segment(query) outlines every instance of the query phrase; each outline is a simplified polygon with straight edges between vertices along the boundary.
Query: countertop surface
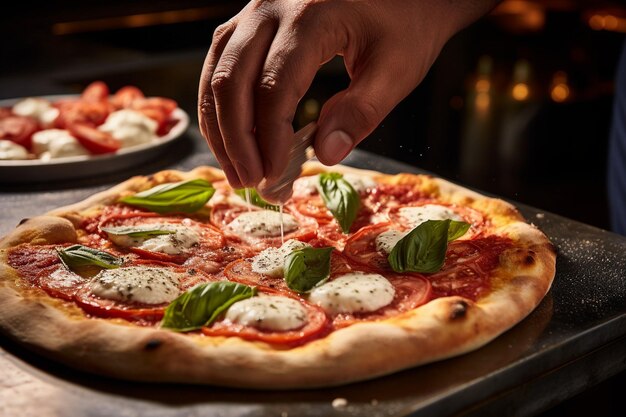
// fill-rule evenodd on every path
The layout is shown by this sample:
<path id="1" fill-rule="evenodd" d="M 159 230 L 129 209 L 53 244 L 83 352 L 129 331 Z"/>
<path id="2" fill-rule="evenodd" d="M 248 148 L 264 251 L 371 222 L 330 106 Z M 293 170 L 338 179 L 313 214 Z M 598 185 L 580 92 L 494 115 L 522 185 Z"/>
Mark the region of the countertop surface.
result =
<path id="1" fill-rule="evenodd" d="M 626 369 L 626 239 L 615 234 L 521 205 L 523 215 L 547 234 L 558 249 L 557 273 L 552 289 L 536 310 L 518 325 L 481 349 L 459 357 L 368 381 L 331 389 L 264 392 L 189 385 L 135 383 L 104 378 L 69 369 L 23 349 L 20 345 L 0 335 L 0 415 L 5 416 L 195 416 L 204 415 L 227 416 L 345 416 L 516 415 L 532 415 Z M 123 172 L 73 181 L 22 185 L 0 184 L 0 236 L 9 231 L 21 220 L 85 198 L 133 175 L 146 174 L 166 168 L 189 169 L 202 164 L 216 164 L 197 130 L 192 127 L 182 140 L 176 142 L 158 158 Z M 421 172 L 416 168 L 356 150 L 344 161 L 349 165 L 388 172 Z M 335 398 L 346 398 L 347 406 L 339 408 L 332 407 Z"/>

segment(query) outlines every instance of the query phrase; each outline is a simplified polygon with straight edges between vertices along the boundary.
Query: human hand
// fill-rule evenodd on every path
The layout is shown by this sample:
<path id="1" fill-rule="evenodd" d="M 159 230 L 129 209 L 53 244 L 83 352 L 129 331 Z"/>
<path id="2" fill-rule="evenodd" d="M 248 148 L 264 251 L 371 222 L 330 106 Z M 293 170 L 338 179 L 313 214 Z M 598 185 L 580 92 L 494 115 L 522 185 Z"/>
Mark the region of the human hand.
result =
<path id="1" fill-rule="evenodd" d="M 456 32 L 489 10 L 497 0 L 469 0 L 460 2 L 431 0 L 252 0 L 238 15 L 216 29 L 202 72 L 199 91 L 199 114 L 200 128 L 233 187 L 254 187 L 265 177 L 270 182 L 280 176 L 286 167 L 294 133 L 292 123 L 298 101 L 304 96 L 320 66 L 337 55 L 342 55 L 351 81 L 349 87 L 330 98 L 321 110 L 314 146 L 318 159 L 327 166 L 338 163 L 383 120 L 388 113 L 421 82 L 447 40 Z"/>

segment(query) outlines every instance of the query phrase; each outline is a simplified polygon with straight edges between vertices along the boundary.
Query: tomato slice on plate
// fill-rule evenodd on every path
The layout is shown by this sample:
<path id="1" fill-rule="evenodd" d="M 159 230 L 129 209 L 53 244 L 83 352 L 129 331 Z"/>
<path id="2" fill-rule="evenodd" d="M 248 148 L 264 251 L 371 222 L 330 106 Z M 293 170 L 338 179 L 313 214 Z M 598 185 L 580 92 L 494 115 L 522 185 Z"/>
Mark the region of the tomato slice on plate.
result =
<path id="1" fill-rule="evenodd" d="M 39 126 L 36 120 L 30 117 L 10 115 L 0 119 L 0 139 L 4 140 L 8 140 L 24 147 L 29 150 L 32 148 L 32 135 L 39 130 Z"/>
<path id="2" fill-rule="evenodd" d="M 331 212 L 327 208 L 322 199 L 319 195 L 312 195 L 314 196 L 300 197 L 296 197 L 292 198 L 292 203 L 289 204 L 291 208 L 304 216 L 314 218 L 320 225 L 332 222 L 334 218 Z"/>
<path id="3" fill-rule="evenodd" d="M 282 277 L 274 277 L 258 273 L 253 271 L 251 261 L 243 259 L 240 259 L 228 264 L 224 269 L 224 273 L 229 280 L 240 283 L 252 286 L 262 286 L 281 291 L 290 291 Z"/>
<path id="4" fill-rule="evenodd" d="M 112 317 L 121 318 L 130 321 L 141 321 L 154 322 L 162 319 L 166 305 L 155 306 L 139 304 L 138 303 L 128 304 L 95 296 L 91 292 L 89 286 L 84 286 L 77 291 L 74 297 L 76 304 L 89 314 L 100 317 Z"/>
<path id="5" fill-rule="evenodd" d="M 63 129 L 67 129 L 70 124 L 82 124 L 95 127 L 104 123 L 106 119 L 113 109 L 113 107 L 110 103 L 106 102 L 67 101 L 55 105 L 59 110 L 59 114 L 54 123 L 55 127 Z"/>
<path id="6" fill-rule="evenodd" d="M 81 95 L 81 99 L 87 102 L 97 102 L 106 101 L 108 97 L 109 93 L 109 89 L 107 85 L 102 81 L 95 81 L 88 85 L 83 91 Z"/>
<path id="7" fill-rule="evenodd" d="M 182 264 L 188 259 L 188 255 L 183 254 L 175 255 L 147 250 L 136 247 L 130 247 L 129 250 L 142 258 L 164 262 L 178 264 Z"/>
<path id="8" fill-rule="evenodd" d="M 209 336 L 239 337 L 246 340 L 265 342 L 271 344 L 283 345 L 292 347 L 301 345 L 311 340 L 321 337 L 331 331 L 330 322 L 325 312 L 320 308 L 314 305 L 310 304 L 299 298 L 282 294 L 281 295 L 297 300 L 303 304 L 307 312 L 307 323 L 302 327 L 297 329 L 286 331 L 271 331 L 258 329 L 254 327 L 221 321 L 217 321 L 210 326 L 202 328 L 202 333 Z M 269 292 L 269 294 L 275 295 L 275 292 Z"/>
<path id="9" fill-rule="evenodd" d="M 142 91 L 138 88 L 134 86 L 126 86 L 121 88 L 115 93 L 111 99 L 111 103 L 118 108 L 130 108 L 135 101 L 144 99 L 145 97 Z"/>
<path id="10" fill-rule="evenodd" d="M 12 116 L 13 114 L 11 108 L 1 107 L 0 108 L 0 119 L 3 119 L 9 116 Z"/>
<path id="11" fill-rule="evenodd" d="M 433 297 L 433 290 L 430 281 L 424 277 L 417 274 L 385 274 L 385 277 L 390 281 L 394 288 L 395 292 L 394 298 L 390 304 L 378 310 L 369 313 L 339 314 L 333 317 L 333 326 L 337 328 L 342 328 L 363 321 L 375 321 L 397 316 L 402 313 L 418 307 L 430 301 Z"/>
<path id="12" fill-rule="evenodd" d="M 345 245 L 343 253 L 350 259 L 355 262 L 378 271 L 390 271 L 390 267 L 386 255 L 385 255 L 376 250 L 376 237 L 382 233 L 393 228 L 393 223 L 380 223 L 362 228 L 355 234 L 348 238 Z"/>
<path id="13" fill-rule="evenodd" d="M 121 148 L 121 142 L 113 137 L 110 133 L 101 131 L 89 125 L 74 123 L 67 127 L 70 132 L 86 149 L 95 154 L 102 154 L 115 152 Z"/>
<path id="14" fill-rule="evenodd" d="M 150 109 L 162 111 L 168 117 L 178 106 L 176 101 L 172 99 L 160 97 L 151 97 L 134 101 L 131 107 L 136 110 L 141 111 Z"/>

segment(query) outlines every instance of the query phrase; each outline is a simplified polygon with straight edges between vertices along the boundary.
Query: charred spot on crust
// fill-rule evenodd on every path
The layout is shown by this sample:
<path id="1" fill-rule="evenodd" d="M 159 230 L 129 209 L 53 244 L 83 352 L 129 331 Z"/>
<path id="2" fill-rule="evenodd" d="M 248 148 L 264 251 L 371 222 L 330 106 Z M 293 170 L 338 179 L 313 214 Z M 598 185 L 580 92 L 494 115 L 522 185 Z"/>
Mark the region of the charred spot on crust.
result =
<path id="1" fill-rule="evenodd" d="M 467 302 L 463 301 L 464 300 L 461 300 L 454 302 L 451 306 L 450 320 L 456 320 L 465 317 L 467 312 L 468 306 Z"/>
<path id="2" fill-rule="evenodd" d="M 25 223 L 31 219 L 29 218 L 24 218 L 20 220 L 18 224 L 19 225 L 21 225 Z"/>
<path id="3" fill-rule="evenodd" d="M 154 350 L 156 349 L 163 344 L 162 340 L 156 339 L 151 339 L 145 344 L 144 349 L 150 351 L 150 350 Z"/>
<path id="4" fill-rule="evenodd" d="M 535 256 L 534 258 L 535 252 L 531 250 L 529 250 L 524 260 L 524 263 L 529 266 L 534 264 L 535 260 Z"/>

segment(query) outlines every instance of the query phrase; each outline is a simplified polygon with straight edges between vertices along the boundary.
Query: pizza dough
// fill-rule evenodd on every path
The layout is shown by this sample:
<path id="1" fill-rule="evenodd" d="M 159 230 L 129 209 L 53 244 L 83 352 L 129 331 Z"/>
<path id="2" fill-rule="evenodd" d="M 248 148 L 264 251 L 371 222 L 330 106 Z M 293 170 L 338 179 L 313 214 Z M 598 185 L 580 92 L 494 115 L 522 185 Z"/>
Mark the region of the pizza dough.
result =
<path id="1" fill-rule="evenodd" d="M 371 307 L 358 310 L 324 309 L 325 304 L 282 288 L 282 280 L 248 270 L 252 258 L 269 246 L 280 247 L 280 235 L 260 240 L 238 236 L 228 218 L 251 209 L 223 184 L 223 172 L 205 166 L 189 172 L 165 171 L 146 177 L 136 177 L 78 203 L 26 221 L 0 241 L 0 329 L 20 343 L 54 359 L 83 370 L 124 379 L 208 384 L 263 389 L 288 389 L 330 386 L 368 379 L 468 352 L 484 345 L 523 319 L 537 306 L 549 289 L 555 273 L 555 249 L 542 232 L 526 223 L 514 207 L 501 200 L 489 198 L 435 177 L 407 174 L 389 175 L 339 166 L 327 168 L 319 164 L 307 164 L 301 177 L 311 177 L 326 170 L 356 176 L 366 187 L 361 191 L 362 208 L 349 234 L 342 234 L 332 216 L 318 206 L 317 192 L 297 183 L 293 201 L 284 208 L 299 226 L 284 236 L 319 246 L 334 246 L 329 284 L 351 273 L 380 275 L 372 280 L 369 289 L 394 289 L 393 301 L 373 301 L 368 298 L 352 298 L 352 303 L 364 302 Z M 267 315 L 271 328 L 255 328 L 245 321 L 242 306 L 201 331 L 175 332 L 158 326 L 166 304 L 135 304 L 124 298 L 102 300 L 92 292 L 86 295 L 88 284 L 60 279 L 62 265 L 55 259 L 54 248 L 78 243 L 121 254 L 135 268 L 162 268 L 176 277 L 181 294 L 206 279 L 215 283 L 233 276 L 256 283 L 260 297 L 282 296 L 288 306 L 306 317 L 304 328 L 293 318 L 284 323 L 279 315 Z M 449 244 L 444 269 L 433 274 L 402 275 L 368 262 L 375 258 L 386 259 L 379 253 L 360 263 L 354 242 L 385 223 L 402 229 L 401 209 L 426 204 L 445 206 L 473 225 L 464 237 Z M 212 182 L 218 190 L 206 206 L 190 215 L 158 215 L 119 204 L 118 200 L 158 185 L 199 178 Z M 199 242 L 175 254 L 155 255 L 135 247 L 120 247 L 107 240 L 98 228 L 105 223 L 158 224 L 175 222 L 194 229 Z M 479 274 L 482 283 L 472 286 L 471 274 Z M 108 316 L 102 314 L 107 308 L 116 313 Z M 488 264 L 489 274 L 480 275 Z M 309 203 L 308 211 L 298 210 Z M 309 215 L 319 208 L 317 217 Z"/>

